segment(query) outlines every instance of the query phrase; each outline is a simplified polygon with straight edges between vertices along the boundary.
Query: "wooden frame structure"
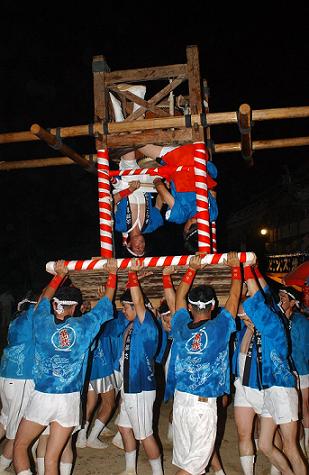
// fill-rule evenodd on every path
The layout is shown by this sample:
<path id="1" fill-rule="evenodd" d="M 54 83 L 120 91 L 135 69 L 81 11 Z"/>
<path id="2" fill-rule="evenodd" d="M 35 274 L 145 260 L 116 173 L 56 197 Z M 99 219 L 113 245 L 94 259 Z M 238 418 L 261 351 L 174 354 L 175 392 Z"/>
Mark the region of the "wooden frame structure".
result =
<path id="1" fill-rule="evenodd" d="M 186 63 L 166 66 L 153 67 L 116 71 L 110 71 L 103 56 L 95 56 L 93 60 L 94 118 L 92 123 L 67 127 L 59 127 L 47 130 L 37 124 L 33 124 L 30 131 L 7 133 L 0 134 L 0 144 L 35 141 L 42 140 L 61 153 L 59 157 L 0 162 L 0 171 L 74 164 L 78 164 L 88 171 L 97 173 L 97 168 L 94 164 L 97 158 L 96 154 L 81 155 L 63 142 L 68 137 L 87 136 L 99 140 L 101 147 L 123 151 L 151 143 L 165 145 L 179 145 L 195 142 L 206 142 L 210 155 L 218 153 L 240 152 L 248 164 L 253 165 L 253 152 L 257 150 L 277 148 L 283 148 L 309 145 L 309 137 L 304 137 L 270 140 L 252 141 L 252 122 L 309 117 L 309 106 L 258 110 L 252 110 L 248 104 L 242 104 L 238 111 L 214 113 L 209 112 L 207 81 L 200 78 L 199 56 L 197 46 L 188 46 L 186 50 Z M 240 140 L 236 142 L 216 144 L 211 141 L 210 127 L 223 124 L 234 124 L 239 126 Z M 93 292 L 104 273 L 85 270 L 81 272 L 73 270 L 71 274 L 72 279 L 91 300 L 96 299 L 92 292 L 87 292 L 89 278 Z M 220 285 L 220 293 L 226 293 L 230 279 L 230 273 L 227 268 L 224 273 L 221 266 L 214 266 L 217 270 L 217 274 L 213 275 L 209 283 L 217 282 L 214 286 Z M 127 114 L 123 122 L 115 122 L 112 116 L 109 92 L 117 96 Z M 140 84 L 150 84 L 151 97 L 146 100 L 120 87 L 124 83 L 129 85 Z M 187 88 L 185 99 L 181 94 L 183 101 L 178 107 L 166 101 L 167 97 L 172 97 L 178 88 Z M 149 290 L 157 288 L 160 273 L 153 271 L 154 278 L 149 280 Z M 141 108 L 133 113 L 133 103 L 138 104 Z M 160 90 L 153 91 L 155 83 L 159 83 Z M 121 270 L 121 275 L 127 272 Z M 100 279 L 97 283 L 95 278 Z"/>

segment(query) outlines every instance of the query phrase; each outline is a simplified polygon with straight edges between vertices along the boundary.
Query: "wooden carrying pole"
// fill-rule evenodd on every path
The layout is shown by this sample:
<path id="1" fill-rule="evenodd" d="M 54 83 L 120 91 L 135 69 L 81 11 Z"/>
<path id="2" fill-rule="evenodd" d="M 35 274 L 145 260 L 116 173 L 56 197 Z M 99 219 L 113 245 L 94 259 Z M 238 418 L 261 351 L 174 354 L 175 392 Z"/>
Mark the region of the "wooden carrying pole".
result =
<path id="1" fill-rule="evenodd" d="M 53 158 L 43 158 L 30 160 L 10 161 L 4 161 L 0 162 L 0 171 L 6 171 L 30 168 L 43 168 L 53 166 L 73 165 L 76 163 L 67 157 L 57 157 Z M 252 147 L 253 151 L 258 150 L 268 149 L 285 148 L 307 146 L 309 145 L 309 137 L 299 137 L 293 138 L 266 140 L 252 141 Z M 232 143 L 213 144 L 213 151 L 216 153 L 224 153 L 241 152 L 241 142 L 230 142 Z M 94 163 L 96 160 L 96 154 L 92 155 L 85 155 L 83 158 L 90 161 L 93 159 Z"/>
<path id="2" fill-rule="evenodd" d="M 109 134 L 132 131 L 153 129 L 168 128 L 186 127 L 186 120 L 184 116 L 171 116 L 166 118 L 146 119 L 142 119 L 138 121 L 130 122 L 111 123 L 107 124 Z M 283 119 L 302 118 L 309 117 L 309 106 L 293 107 L 273 109 L 252 110 L 252 119 L 254 122 L 258 121 Z M 102 123 L 98 122 L 93 124 L 56 128 L 50 129 L 50 134 L 56 134 L 59 130 L 61 133 L 61 138 L 92 135 L 98 132 L 102 134 Z M 238 116 L 237 112 L 222 112 L 220 113 L 211 113 L 207 114 L 207 126 L 238 123 Z M 0 144 L 33 141 L 38 139 L 32 132 L 17 132 L 0 134 Z M 196 123 L 200 125 L 202 123 L 200 115 L 191 115 L 191 123 Z"/>
<path id="3" fill-rule="evenodd" d="M 66 155 L 70 158 L 75 162 L 84 168 L 88 171 L 96 173 L 96 169 L 91 162 L 85 159 L 68 146 L 62 143 L 61 138 L 58 138 L 50 133 L 42 127 L 37 124 L 33 124 L 30 129 L 32 134 L 36 135 L 39 138 L 47 143 L 48 145 Z"/>

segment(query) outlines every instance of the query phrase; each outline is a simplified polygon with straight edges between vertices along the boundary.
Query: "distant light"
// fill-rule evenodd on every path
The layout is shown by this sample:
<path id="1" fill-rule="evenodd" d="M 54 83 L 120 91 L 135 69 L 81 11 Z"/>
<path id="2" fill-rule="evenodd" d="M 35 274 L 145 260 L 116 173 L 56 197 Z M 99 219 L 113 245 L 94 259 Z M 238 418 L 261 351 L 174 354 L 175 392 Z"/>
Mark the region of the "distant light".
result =
<path id="1" fill-rule="evenodd" d="M 268 234 L 268 229 L 264 228 L 263 227 L 260 231 L 260 234 L 264 236 Z"/>

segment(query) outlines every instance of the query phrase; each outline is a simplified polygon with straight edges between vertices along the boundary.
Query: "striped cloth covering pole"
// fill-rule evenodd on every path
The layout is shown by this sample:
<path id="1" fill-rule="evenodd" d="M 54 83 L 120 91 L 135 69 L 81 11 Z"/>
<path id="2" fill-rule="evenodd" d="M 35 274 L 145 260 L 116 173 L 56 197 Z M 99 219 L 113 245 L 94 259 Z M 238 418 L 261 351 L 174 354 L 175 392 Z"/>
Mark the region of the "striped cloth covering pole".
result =
<path id="1" fill-rule="evenodd" d="M 180 256 L 143 257 L 139 258 L 138 257 L 139 263 L 145 267 L 151 267 L 180 266 L 187 266 L 192 255 L 183 255 Z M 101 270 L 108 260 L 104 258 L 95 258 L 90 260 L 67 260 L 65 263 L 69 271 L 97 270 Z M 227 258 L 227 253 L 217 253 L 215 254 L 205 254 L 202 258 L 202 264 L 216 265 L 217 264 L 224 264 Z M 249 263 L 253 261 L 255 256 L 254 252 L 239 252 L 238 256 L 241 263 Z M 116 258 L 118 268 L 123 269 L 130 268 L 131 264 L 132 258 Z M 55 261 L 51 261 L 46 264 L 46 271 L 54 275 L 54 272 Z"/>
<path id="2" fill-rule="evenodd" d="M 107 149 L 102 149 L 97 151 L 98 190 L 99 216 L 100 238 L 100 244 L 101 256 L 105 258 L 109 258 L 113 256 L 113 229 L 112 212 L 110 188 L 109 171 L 109 158 Z"/>
<path id="3" fill-rule="evenodd" d="M 197 217 L 198 243 L 198 251 L 201 253 L 211 253 L 211 248 L 209 214 L 208 188 L 206 183 L 207 173 L 206 163 L 208 159 L 208 155 L 204 142 L 194 142 L 194 167 L 195 183 L 196 195 Z"/>

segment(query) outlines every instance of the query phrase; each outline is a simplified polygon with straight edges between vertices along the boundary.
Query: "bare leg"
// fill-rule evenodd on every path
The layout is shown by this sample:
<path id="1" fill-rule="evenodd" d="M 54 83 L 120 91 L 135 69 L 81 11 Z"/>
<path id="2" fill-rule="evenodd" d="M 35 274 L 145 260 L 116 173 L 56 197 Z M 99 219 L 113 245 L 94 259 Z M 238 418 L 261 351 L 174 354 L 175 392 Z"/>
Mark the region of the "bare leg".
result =
<path id="1" fill-rule="evenodd" d="M 145 439 L 141 441 L 147 456 L 149 460 L 154 459 L 156 459 L 160 457 L 160 453 L 159 448 L 155 439 L 153 435 L 151 435 Z"/>
<path id="2" fill-rule="evenodd" d="M 211 457 L 210 462 L 211 467 L 214 472 L 218 472 L 221 470 L 223 470 L 223 468 L 221 464 L 220 460 L 216 451 L 214 449 L 214 451 Z"/>
<path id="3" fill-rule="evenodd" d="M 267 457 L 272 465 L 282 472 L 282 475 L 294 475 L 294 472 L 290 468 L 287 460 L 283 453 L 275 446 L 273 442 L 274 436 L 277 426 L 271 417 L 260 417 L 260 427 L 259 448 L 262 453 Z"/>
<path id="4" fill-rule="evenodd" d="M 28 470 L 30 467 L 30 463 L 28 455 L 28 448 L 33 440 L 37 438 L 41 432 L 45 429 L 45 426 L 36 423 L 25 419 L 22 419 L 17 432 L 14 444 L 13 463 L 15 468 L 16 474 L 24 470 Z"/>
<path id="5" fill-rule="evenodd" d="M 36 452 L 38 458 L 44 458 L 45 456 L 48 439 L 49 435 L 42 435 L 39 437 L 39 441 Z"/>
<path id="6" fill-rule="evenodd" d="M 118 427 L 118 428 L 123 440 L 125 452 L 131 452 L 135 450 L 136 450 L 136 441 L 132 429 L 119 426 Z"/>
<path id="7" fill-rule="evenodd" d="M 72 433 L 74 427 L 64 427 L 55 421 L 50 424 L 50 434 L 48 440 L 46 452 L 45 457 L 45 475 L 58 475 L 58 467 L 60 456 L 63 450 L 67 443 L 69 438 Z"/>
<path id="8" fill-rule="evenodd" d="M 288 423 L 282 424 L 280 426 L 280 430 L 283 446 L 283 450 L 290 463 L 295 474 L 300 475 L 306 475 L 307 471 L 298 446 L 297 439 L 298 425 L 297 421 L 293 421 Z"/>
<path id="9" fill-rule="evenodd" d="M 158 157 L 159 157 L 163 147 L 158 145 L 150 144 L 149 144 L 139 148 L 139 151 L 143 153 L 144 155 L 153 159 L 155 159 Z"/>
<path id="10" fill-rule="evenodd" d="M 92 415 L 96 405 L 97 401 L 97 396 L 96 392 L 92 390 L 88 390 L 87 395 L 86 415 L 86 421 L 90 421 Z"/>
<path id="11" fill-rule="evenodd" d="M 240 456 L 254 455 L 254 447 L 252 437 L 253 429 L 253 425 L 254 419 L 256 415 L 254 409 L 247 407 L 234 407 L 234 414 L 235 420 L 238 436 L 238 442 L 239 452 Z"/>
<path id="12" fill-rule="evenodd" d="M 0 424 L 0 441 L 5 437 L 6 431 L 1 423 Z"/>
<path id="13" fill-rule="evenodd" d="M 99 410 L 97 416 L 98 419 L 105 424 L 108 422 L 112 415 L 115 408 L 115 391 L 113 388 L 112 390 L 101 394 L 101 402 Z"/>
<path id="14" fill-rule="evenodd" d="M 12 459 L 13 457 L 13 453 L 14 439 L 7 439 L 7 440 L 4 446 L 2 454 L 4 454 L 2 455 L 8 459 Z"/>

